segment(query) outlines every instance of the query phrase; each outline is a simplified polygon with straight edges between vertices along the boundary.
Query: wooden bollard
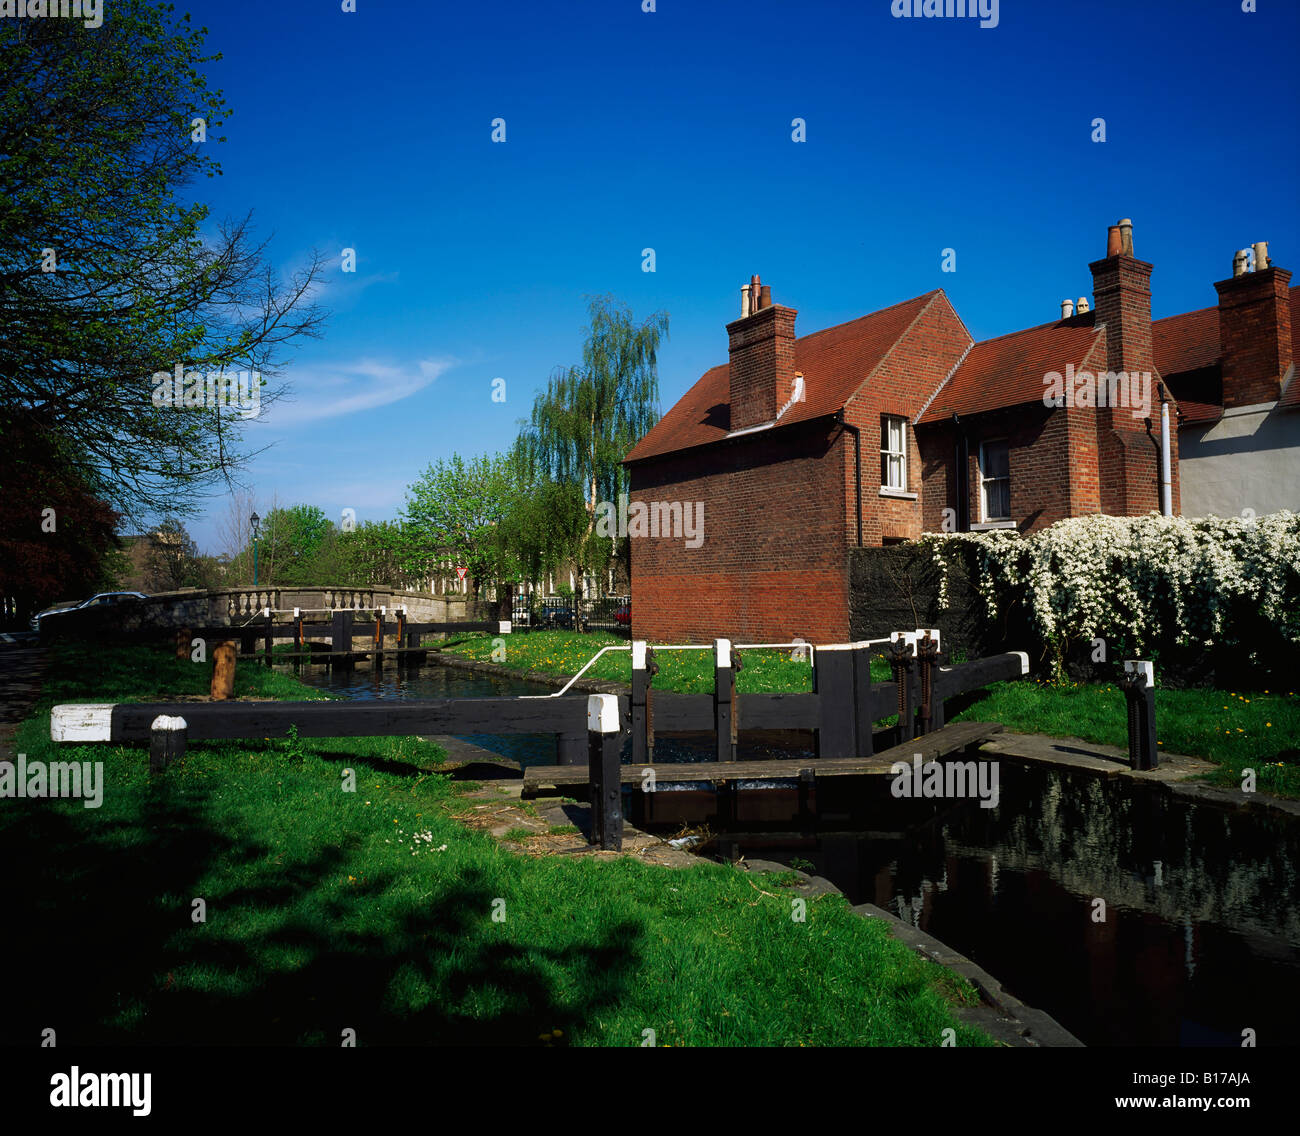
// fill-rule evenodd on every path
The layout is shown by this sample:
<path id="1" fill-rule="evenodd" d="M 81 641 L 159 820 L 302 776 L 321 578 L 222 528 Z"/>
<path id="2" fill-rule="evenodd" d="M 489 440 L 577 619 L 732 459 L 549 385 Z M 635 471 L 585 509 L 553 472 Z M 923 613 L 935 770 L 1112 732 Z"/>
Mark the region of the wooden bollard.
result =
<path id="1" fill-rule="evenodd" d="M 192 636 L 192 628 L 184 627 L 177 630 L 176 635 L 176 658 L 179 660 L 188 660 L 190 656 Z"/>
<path id="2" fill-rule="evenodd" d="M 736 761 L 736 733 L 734 728 L 735 698 L 735 670 L 733 662 L 731 641 L 725 639 L 715 639 L 714 719 L 716 736 L 716 761 Z"/>
<path id="3" fill-rule="evenodd" d="M 150 773 L 160 773 L 170 764 L 184 756 L 187 742 L 187 722 L 183 717 L 160 715 L 151 722 L 150 749 Z"/>
<path id="4" fill-rule="evenodd" d="M 1138 770 L 1150 770 L 1159 766 L 1156 732 L 1154 697 L 1154 670 L 1152 662 L 1147 660 L 1126 660 L 1118 684 L 1127 699 L 1128 738 L 1131 768 Z"/>
<path id="5" fill-rule="evenodd" d="M 633 764 L 643 764 L 653 760 L 654 746 L 652 689 L 651 684 L 658 668 L 653 651 L 644 640 L 634 640 L 632 644 L 632 672 L 631 721 L 633 733 Z"/>
<path id="6" fill-rule="evenodd" d="M 621 772 L 620 754 L 621 744 L 620 716 L 617 697 L 609 694 L 592 694 L 588 700 L 589 793 L 592 813 L 592 842 L 605 850 L 621 851 L 623 831 Z"/>
<path id="7" fill-rule="evenodd" d="M 210 696 L 213 701 L 226 700 L 232 698 L 237 656 L 237 643 L 232 640 L 224 640 L 216 645 L 213 653 L 214 665 Z"/>

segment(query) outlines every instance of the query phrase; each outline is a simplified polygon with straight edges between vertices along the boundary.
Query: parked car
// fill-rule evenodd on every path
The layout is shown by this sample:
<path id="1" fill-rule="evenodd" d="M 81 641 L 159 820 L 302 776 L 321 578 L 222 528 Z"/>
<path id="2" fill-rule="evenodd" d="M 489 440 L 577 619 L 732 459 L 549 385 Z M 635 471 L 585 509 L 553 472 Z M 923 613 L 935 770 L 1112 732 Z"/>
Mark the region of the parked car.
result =
<path id="1" fill-rule="evenodd" d="M 33 616 L 31 620 L 32 629 L 39 632 L 42 621 L 68 612 L 123 603 L 137 602 L 149 598 L 145 594 L 135 591 L 114 592 L 100 593 L 84 601 L 67 606 L 55 606 Z"/>
<path id="2" fill-rule="evenodd" d="M 574 626 L 574 610 L 567 607 L 562 608 L 548 607 L 543 611 L 546 627 L 553 629 L 563 629 L 572 630 Z"/>
<path id="3" fill-rule="evenodd" d="M 630 600 L 615 609 L 614 614 L 614 618 L 617 623 L 622 626 L 630 626 L 631 622 L 631 605 Z"/>

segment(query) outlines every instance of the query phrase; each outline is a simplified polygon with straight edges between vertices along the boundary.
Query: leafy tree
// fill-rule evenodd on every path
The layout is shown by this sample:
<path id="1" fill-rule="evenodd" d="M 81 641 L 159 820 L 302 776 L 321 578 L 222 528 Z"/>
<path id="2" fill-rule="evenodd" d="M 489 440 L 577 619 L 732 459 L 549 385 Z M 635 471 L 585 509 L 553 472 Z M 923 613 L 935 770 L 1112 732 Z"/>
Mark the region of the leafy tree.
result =
<path id="1" fill-rule="evenodd" d="M 322 510 L 314 506 L 299 504 L 288 508 L 273 508 L 262 522 L 258 552 L 259 584 L 304 585 L 335 582 L 328 578 L 333 568 L 336 534 L 335 527 Z"/>
<path id="2" fill-rule="evenodd" d="M 413 542 L 408 555 L 408 566 L 424 568 L 426 577 L 442 573 L 441 561 L 449 559 L 455 567 L 467 567 L 472 590 L 477 595 L 482 582 L 512 579 L 515 573 L 510 554 L 498 531 L 510 510 L 516 491 L 516 475 L 506 455 L 482 456 L 465 459 L 455 452 L 450 459 L 437 461 L 426 468 L 419 479 L 409 486 L 404 514 Z"/>
<path id="3" fill-rule="evenodd" d="M 569 549 L 580 578 L 587 567 L 606 563 L 613 550 L 613 543 L 595 536 L 596 511 L 601 501 L 614 502 L 627 486 L 627 474 L 621 463 L 627 452 L 659 419 L 657 351 L 668 332 L 668 315 L 660 311 L 638 326 L 629 308 L 609 295 L 589 300 L 590 325 L 580 366 L 557 370 L 537 397 L 524 436 L 522 453 L 535 474 L 559 484 L 576 483 L 581 487 L 588 521 Z"/>
<path id="4" fill-rule="evenodd" d="M 169 591 L 199 586 L 198 557 L 197 547 L 182 523 L 174 517 L 167 517 L 149 535 L 145 566 L 145 587 L 152 592 Z"/>
<path id="5" fill-rule="evenodd" d="M 254 406 L 247 378 L 245 408 L 155 405 L 156 373 L 276 373 L 283 348 L 300 336 L 318 334 L 323 316 L 310 297 L 323 263 L 318 256 L 286 281 L 267 264 L 247 218 L 207 228 L 208 208 L 179 198 L 195 179 L 221 173 L 210 153 L 228 110 L 220 92 L 209 92 L 202 74 L 204 36 L 148 0 L 113 0 L 111 17 L 92 30 L 76 19 L 0 19 L 0 427 L 8 428 L 20 411 L 44 436 L 66 440 L 63 453 L 79 482 L 111 506 L 128 514 L 193 512 L 201 489 L 227 476 L 246 459 L 240 444 L 241 423 Z M 258 409 L 278 394 L 258 386 Z"/>
<path id="6" fill-rule="evenodd" d="M 28 415 L 12 414 L 0 422 L 0 482 L 8 504 L 0 512 L 0 594 L 10 618 L 22 623 L 36 611 L 60 600 L 80 599 L 115 585 L 123 567 L 116 530 L 121 519 L 79 474 L 65 441 L 39 428 Z"/>
<path id="7" fill-rule="evenodd" d="M 341 584 L 360 587 L 387 586 L 402 588 L 411 587 L 427 577 L 420 573 L 420 557 L 416 547 L 414 531 L 396 521 L 362 522 L 351 532 L 339 534 L 336 541 L 339 562 L 338 579 Z"/>
<path id="8" fill-rule="evenodd" d="M 514 579 L 519 582 L 541 580 L 553 572 L 559 572 L 576 559 L 575 552 L 581 545 L 588 530 L 588 516 L 581 488 L 576 482 L 560 482 L 533 476 L 524 468 L 517 471 L 514 496 L 498 530 L 498 538 L 503 548 L 502 562 L 514 570 Z"/>

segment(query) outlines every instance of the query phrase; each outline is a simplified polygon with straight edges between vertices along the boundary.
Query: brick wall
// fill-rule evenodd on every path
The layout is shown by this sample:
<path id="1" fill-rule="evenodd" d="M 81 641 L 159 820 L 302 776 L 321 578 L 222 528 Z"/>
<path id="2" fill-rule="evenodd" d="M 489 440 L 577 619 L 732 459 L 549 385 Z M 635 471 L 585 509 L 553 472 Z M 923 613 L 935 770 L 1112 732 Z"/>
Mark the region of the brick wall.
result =
<path id="1" fill-rule="evenodd" d="M 1292 273 L 1286 269 L 1271 268 L 1244 274 L 1215 284 L 1219 297 L 1220 342 L 1223 355 L 1223 394 L 1225 407 L 1253 405 L 1277 400 L 1280 396 L 1282 376 L 1293 361 L 1292 334 L 1288 288 Z"/>
<path id="2" fill-rule="evenodd" d="M 823 419 L 632 465 L 630 501 L 700 501 L 704 503 L 703 545 L 691 550 L 680 538 L 631 538 L 632 634 L 654 642 L 706 642 L 721 636 L 740 642 L 788 641 L 797 636 L 814 643 L 843 642 L 848 633 L 847 530 L 842 489 L 848 451 L 843 433 Z"/>
<path id="3" fill-rule="evenodd" d="M 860 429 L 862 446 L 863 546 L 878 546 L 887 541 L 916 538 L 924 530 L 922 493 L 924 461 L 916 433 L 909 423 L 937 390 L 970 344 L 971 336 L 942 292 L 930 301 L 845 408 L 845 420 Z M 917 494 L 916 500 L 881 495 L 882 473 L 882 416 L 898 416 L 907 420 L 908 491 Z M 851 543 L 856 543 L 856 489 L 851 451 L 846 466 L 845 499 Z"/>
<path id="4" fill-rule="evenodd" d="M 729 340 L 730 428 L 735 430 L 774 421 L 778 407 L 790 397 L 795 371 L 795 322 L 797 310 L 779 305 L 773 305 L 727 325 Z"/>

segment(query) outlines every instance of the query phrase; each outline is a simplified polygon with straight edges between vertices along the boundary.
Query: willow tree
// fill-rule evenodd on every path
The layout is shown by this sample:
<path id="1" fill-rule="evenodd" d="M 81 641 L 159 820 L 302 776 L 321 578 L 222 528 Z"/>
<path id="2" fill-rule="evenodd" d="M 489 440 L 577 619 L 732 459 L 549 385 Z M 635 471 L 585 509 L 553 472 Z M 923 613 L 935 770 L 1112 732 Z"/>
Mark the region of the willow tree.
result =
<path id="1" fill-rule="evenodd" d="M 571 552 L 580 578 L 599 554 L 594 547 L 597 510 L 602 501 L 614 502 L 627 487 L 627 475 L 621 463 L 625 455 L 659 418 L 657 351 L 668 335 L 668 314 L 660 311 L 638 325 L 627 306 L 609 295 L 588 299 L 590 323 L 581 365 L 555 370 L 544 391 L 537 396 L 526 432 L 528 449 L 539 473 L 557 484 L 574 483 L 581 487 L 587 514 L 586 530 Z"/>

